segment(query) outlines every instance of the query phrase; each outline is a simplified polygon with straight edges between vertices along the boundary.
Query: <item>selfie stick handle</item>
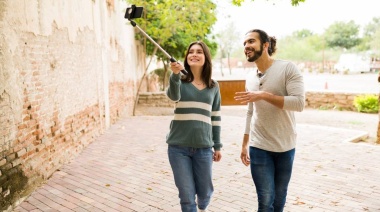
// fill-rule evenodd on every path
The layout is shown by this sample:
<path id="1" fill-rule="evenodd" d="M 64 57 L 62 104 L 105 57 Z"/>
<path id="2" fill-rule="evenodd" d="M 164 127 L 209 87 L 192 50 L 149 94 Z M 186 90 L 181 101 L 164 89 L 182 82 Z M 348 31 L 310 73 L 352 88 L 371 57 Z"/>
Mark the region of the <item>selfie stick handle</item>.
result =
<path id="1" fill-rule="evenodd" d="M 177 62 L 175 58 L 170 55 L 158 44 L 146 33 L 132 20 L 130 20 L 131 24 L 133 27 L 137 27 L 141 33 L 143 33 L 145 36 L 146 37 L 159 49 L 169 58 L 171 62 Z M 182 72 L 182 73 L 186 75 L 189 73 L 184 69 L 180 71 Z"/>

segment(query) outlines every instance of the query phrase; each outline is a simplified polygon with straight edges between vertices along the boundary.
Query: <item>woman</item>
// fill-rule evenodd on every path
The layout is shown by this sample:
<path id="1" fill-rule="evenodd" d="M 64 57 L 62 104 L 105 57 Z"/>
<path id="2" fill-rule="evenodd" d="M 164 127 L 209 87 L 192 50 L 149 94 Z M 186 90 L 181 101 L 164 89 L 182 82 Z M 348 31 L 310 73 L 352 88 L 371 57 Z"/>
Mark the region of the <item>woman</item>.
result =
<path id="1" fill-rule="evenodd" d="M 211 55 L 209 49 L 205 43 L 198 41 L 190 44 L 187 50 L 185 58 L 184 67 L 177 62 L 171 63 L 171 69 L 173 73 L 171 75 L 167 95 L 170 99 L 176 102 L 174 117 L 170 125 L 170 131 L 167 137 L 169 161 L 173 172 L 175 183 L 178 189 L 182 212 L 197 212 L 197 207 L 201 211 L 205 211 L 210 202 L 211 197 L 213 193 L 212 172 L 212 165 L 213 161 L 219 162 L 221 158 L 220 150 L 222 146 L 220 139 L 221 122 L 220 112 L 221 98 L 218 83 L 211 79 L 212 69 Z M 188 71 L 188 75 L 181 75 L 180 71 L 184 69 Z"/>

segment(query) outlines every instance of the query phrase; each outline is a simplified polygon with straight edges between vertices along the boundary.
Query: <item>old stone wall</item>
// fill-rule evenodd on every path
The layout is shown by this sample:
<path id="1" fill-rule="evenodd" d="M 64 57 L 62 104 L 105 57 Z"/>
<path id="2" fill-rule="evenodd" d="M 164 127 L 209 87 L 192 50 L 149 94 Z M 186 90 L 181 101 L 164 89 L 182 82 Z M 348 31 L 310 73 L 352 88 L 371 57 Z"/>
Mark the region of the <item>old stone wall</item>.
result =
<path id="1" fill-rule="evenodd" d="M 127 6 L 124 1 L 104 0 L 1 0 L 0 5 L 0 211 L 8 210 L 65 163 L 69 161 L 78 154 L 122 115 L 131 115 L 138 81 L 144 72 L 145 61 L 142 57 L 141 48 L 135 41 L 133 28 L 124 18 L 123 12 Z"/>
<path id="2" fill-rule="evenodd" d="M 306 93 L 306 107 L 317 109 L 332 109 L 339 110 L 354 111 L 358 110 L 354 107 L 354 100 L 356 96 L 366 95 L 365 94 L 359 93 L 336 92 L 330 91 L 314 91 L 312 92 L 310 91 Z"/>
<path id="3" fill-rule="evenodd" d="M 355 96 L 365 95 L 364 94 L 358 93 L 332 92 L 334 91 L 307 91 L 306 94 L 306 108 L 323 109 L 331 109 L 352 111 L 356 111 L 356 109 L 353 105 L 353 103 Z M 149 92 L 140 93 L 139 98 L 138 105 L 145 107 L 167 107 L 174 108 L 174 102 L 169 99 L 164 92 L 157 92 L 153 93 Z M 223 96 L 222 101 L 223 103 Z"/>

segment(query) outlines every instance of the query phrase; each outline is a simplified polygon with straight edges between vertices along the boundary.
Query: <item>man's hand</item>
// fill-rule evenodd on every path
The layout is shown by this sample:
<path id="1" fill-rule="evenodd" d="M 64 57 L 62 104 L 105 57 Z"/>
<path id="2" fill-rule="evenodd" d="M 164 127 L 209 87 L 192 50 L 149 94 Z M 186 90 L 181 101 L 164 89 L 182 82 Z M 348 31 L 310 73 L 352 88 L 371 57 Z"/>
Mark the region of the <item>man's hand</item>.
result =
<path id="1" fill-rule="evenodd" d="M 236 92 L 234 98 L 235 100 L 240 102 L 243 103 L 255 102 L 262 99 L 261 93 L 262 94 L 265 92 L 261 91 L 252 91 L 250 92 Z"/>
<path id="2" fill-rule="evenodd" d="M 241 153 L 241 157 L 240 155 L 242 163 L 246 166 L 250 165 L 250 157 L 249 159 L 248 149 L 243 147 Z"/>

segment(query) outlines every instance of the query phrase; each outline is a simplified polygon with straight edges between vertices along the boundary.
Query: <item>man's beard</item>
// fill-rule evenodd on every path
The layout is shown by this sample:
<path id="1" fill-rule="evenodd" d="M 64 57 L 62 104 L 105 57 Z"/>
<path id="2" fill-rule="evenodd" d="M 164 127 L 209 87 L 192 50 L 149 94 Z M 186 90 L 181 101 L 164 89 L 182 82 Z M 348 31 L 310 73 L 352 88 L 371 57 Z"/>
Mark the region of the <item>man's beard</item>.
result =
<path id="1" fill-rule="evenodd" d="M 251 57 L 247 57 L 247 61 L 250 62 L 254 62 L 262 55 L 263 51 L 263 47 L 262 45 L 259 51 L 257 51 L 253 49 L 249 49 L 253 52 L 253 56 Z"/>

